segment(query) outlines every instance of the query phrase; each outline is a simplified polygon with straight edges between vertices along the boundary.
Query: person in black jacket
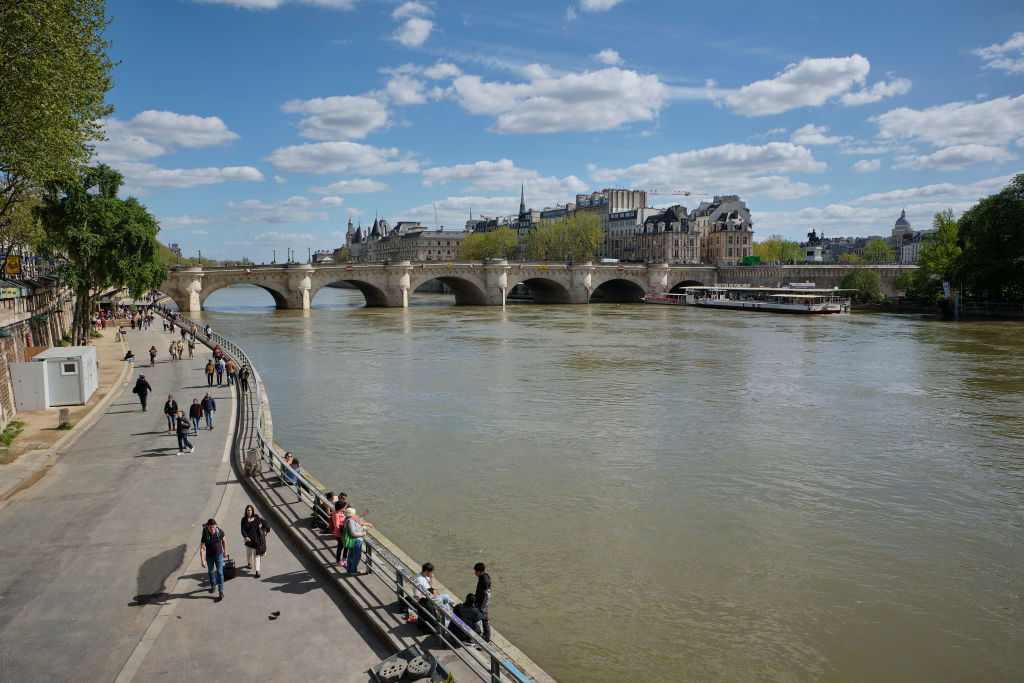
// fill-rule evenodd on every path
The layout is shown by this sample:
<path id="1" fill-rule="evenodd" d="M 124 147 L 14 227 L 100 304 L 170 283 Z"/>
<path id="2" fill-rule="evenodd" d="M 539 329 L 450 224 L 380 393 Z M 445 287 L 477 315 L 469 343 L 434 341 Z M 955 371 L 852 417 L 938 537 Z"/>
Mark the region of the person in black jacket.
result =
<path id="1" fill-rule="evenodd" d="M 484 617 L 480 610 L 476 607 L 476 596 L 471 593 L 466 595 L 465 602 L 454 607 L 452 611 L 464 624 L 479 634 L 482 634 L 483 630 Z M 470 645 L 472 642 L 469 636 L 457 622 L 453 622 L 451 631 L 460 638 L 464 645 Z"/>
<path id="2" fill-rule="evenodd" d="M 178 456 L 182 455 L 186 445 L 190 450 L 190 452 L 194 452 L 195 448 L 188 439 L 188 435 L 190 424 L 189 418 L 185 415 L 184 411 L 178 411 L 176 418 L 176 432 L 178 444 Z"/>
<path id="3" fill-rule="evenodd" d="M 177 413 L 179 412 L 178 405 L 173 398 L 173 395 L 169 395 L 167 401 L 164 406 L 164 412 L 167 419 L 168 427 L 168 433 L 172 433 L 176 426 Z"/>
<path id="4" fill-rule="evenodd" d="M 266 522 L 256 514 L 252 505 L 247 505 L 241 521 L 241 532 L 246 548 L 247 568 L 252 569 L 255 564 L 255 578 L 261 577 L 261 560 L 266 551 L 266 531 L 270 529 Z"/>
<path id="5" fill-rule="evenodd" d="M 148 393 L 152 391 L 152 387 L 145 378 L 145 374 L 140 374 L 135 386 L 133 389 L 133 393 L 138 394 L 143 413 L 145 412 L 147 407 L 147 399 Z"/>

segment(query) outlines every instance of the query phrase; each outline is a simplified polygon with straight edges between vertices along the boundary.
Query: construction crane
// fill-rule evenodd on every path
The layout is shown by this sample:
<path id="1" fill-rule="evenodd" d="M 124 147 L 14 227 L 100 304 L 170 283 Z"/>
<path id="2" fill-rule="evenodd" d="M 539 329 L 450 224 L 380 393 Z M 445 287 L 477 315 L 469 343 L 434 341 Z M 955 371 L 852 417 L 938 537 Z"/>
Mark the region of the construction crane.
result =
<path id="1" fill-rule="evenodd" d="M 709 194 L 705 192 L 700 192 L 676 190 L 644 190 L 649 195 L 669 195 L 682 196 L 701 195 L 706 196 Z"/>

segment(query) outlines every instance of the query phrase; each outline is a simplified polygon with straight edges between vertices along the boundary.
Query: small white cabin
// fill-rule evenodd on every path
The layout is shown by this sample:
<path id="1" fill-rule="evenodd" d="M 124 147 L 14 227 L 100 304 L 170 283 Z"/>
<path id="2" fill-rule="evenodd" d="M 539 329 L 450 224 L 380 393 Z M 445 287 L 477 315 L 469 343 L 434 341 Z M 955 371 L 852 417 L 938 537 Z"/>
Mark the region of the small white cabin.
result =
<path id="1" fill-rule="evenodd" d="M 73 347 L 54 347 L 40 353 L 26 363 L 14 363 L 10 365 L 11 376 L 14 387 L 16 411 L 41 410 L 56 406 L 84 405 L 98 388 L 98 369 L 96 347 L 92 346 Z"/>

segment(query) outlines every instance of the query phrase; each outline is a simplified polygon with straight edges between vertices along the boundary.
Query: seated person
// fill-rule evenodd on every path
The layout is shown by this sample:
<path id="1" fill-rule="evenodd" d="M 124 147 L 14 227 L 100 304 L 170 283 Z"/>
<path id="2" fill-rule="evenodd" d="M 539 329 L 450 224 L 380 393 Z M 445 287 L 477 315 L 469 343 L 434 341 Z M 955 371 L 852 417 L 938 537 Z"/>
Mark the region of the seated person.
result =
<path id="1" fill-rule="evenodd" d="M 135 358 L 133 352 L 129 349 L 122 360 L 134 363 Z"/>
<path id="2" fill-rule="evenodd" d="M 450 604 L 450 596 L 447 594 L 438 594 L 432 586 L 434 566 L 431 562 L 423 563 L 421 572 L 412 580 L 413 588 L 413 597 L 415 601 L 419 601 L 421 617 L 424 610 L 431 615 L 435 615 L 437 610 L 435 605 L 429 600 L 424 600 L 428 595 L 437 597 L 445 608 L 449 608 Z M 445 626 L 447 626 L 449 620 L 445 618 Z"/>
<path id="3" fill-rule="evenodd" d="M 291 452 L 286 452 L 284 459 L 284 465 L 281 470 L 281 476 L 288 484 L 295 484 L 297 480 L 294 472 L 292 469 L 292 461 L 293 457 Z"/>
<path id="4" fill-rule="evenodd" d="M 480 610 L 476 607 L 476 598 L 475 594 L 471 593 L 465 597 L 465 602 L 454 607 L 452 611 L 461 621 L 479 634 L 483 633 L 483 615 Z M 456 621 L 451 627 L 452 633 L 461 639 L 464 645 L 470 645 L 472 642 L 469 636 Z"/>

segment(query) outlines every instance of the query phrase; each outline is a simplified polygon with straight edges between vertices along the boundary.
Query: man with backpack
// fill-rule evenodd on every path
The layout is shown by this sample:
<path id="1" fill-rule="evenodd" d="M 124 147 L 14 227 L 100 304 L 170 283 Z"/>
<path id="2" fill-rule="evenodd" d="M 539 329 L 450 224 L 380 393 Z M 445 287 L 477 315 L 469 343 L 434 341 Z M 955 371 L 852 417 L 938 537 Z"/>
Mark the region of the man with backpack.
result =
<path id="1" fill-rule="evenodd" d="M 200 549 L 201 561 L 204 568 L 208 567 L 210 582 L 209 592 L 213 593 L 218 588 L 220 593 L 214 602 L 220 602 L 224 596 L 224 580 L 223 573 L 226 550 L 226 541 L 224 532 L 218 528 L 215 520 L 210 518 L 202 534 Z"/>
<path id="2" fill-rule="evenodd" d="M 135 386 L 132 391 L 139 396 L 139 398 L 143 412 L 145 412 L 147 407 L 147 401 L 148 393 L 152 392 L 152 387 L 145 378 L 145 374 L 140 374 Z"/>

